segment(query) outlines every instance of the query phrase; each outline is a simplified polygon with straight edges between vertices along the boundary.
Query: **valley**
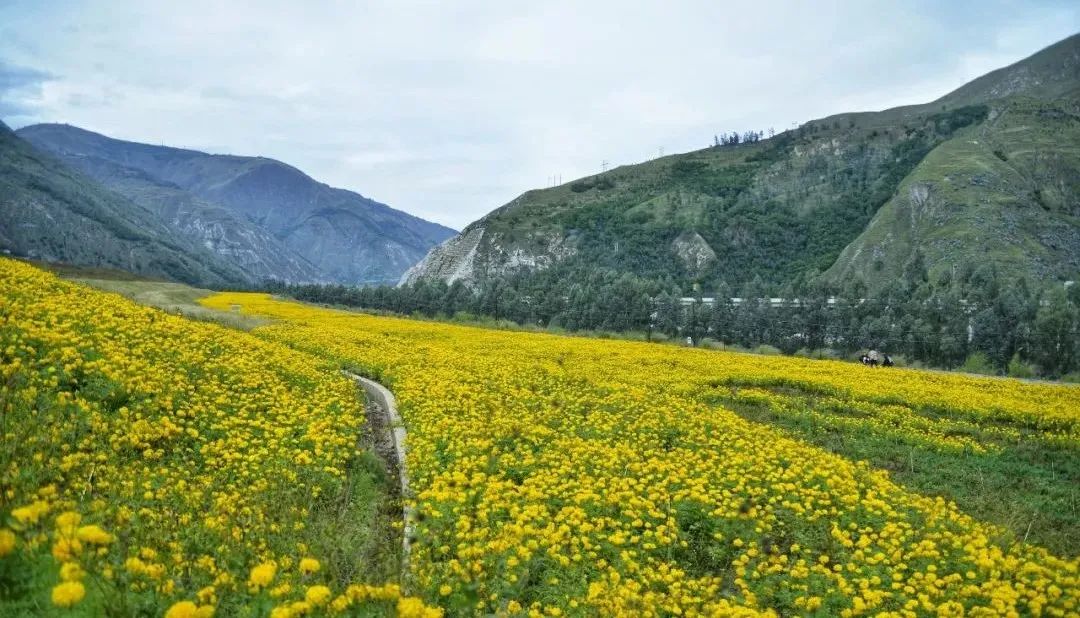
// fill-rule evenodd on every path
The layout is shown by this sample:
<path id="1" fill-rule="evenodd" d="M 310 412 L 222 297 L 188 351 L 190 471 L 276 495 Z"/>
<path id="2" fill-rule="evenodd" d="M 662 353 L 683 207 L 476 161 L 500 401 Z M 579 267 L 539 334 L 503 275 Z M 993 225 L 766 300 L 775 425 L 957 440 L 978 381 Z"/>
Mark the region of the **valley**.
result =
<path id="1" fill-rule="evenodd" d="M 1053 0 L 1019 5 L 688 3 L 403 6 L 363 2 L 296 6 L 0 3 L 0 479 L 0 616 L 66 618 L 834 617 L 1077 617 L 1080 613 L 1080 41 L 1078 9 Z"/>

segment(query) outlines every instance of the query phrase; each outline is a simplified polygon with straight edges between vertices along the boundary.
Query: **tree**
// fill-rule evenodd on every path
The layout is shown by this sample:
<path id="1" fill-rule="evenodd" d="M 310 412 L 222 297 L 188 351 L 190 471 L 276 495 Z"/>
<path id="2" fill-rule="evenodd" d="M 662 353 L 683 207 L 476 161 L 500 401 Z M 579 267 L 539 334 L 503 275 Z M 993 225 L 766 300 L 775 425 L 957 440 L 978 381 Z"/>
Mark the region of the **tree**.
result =
<path id="1" fill-rule="evenodd" d="M 760 276 L 755 276 L 753 280 L 744 286 L 741 296 L 741 302 L 736 311 L 735 328 L 739 343 L 749 347 L 755 346 L 767 341 L 768 333 L 768 299 L 764 284 Z"/>
<path id="2" fill-rule="evenodd" d="M 1068 372 L 1076 367 L 1080 344 L 1080 317 L 1076 306 L 1070 303 L 1063 288 L 1055 286 L 1043 295 L 1034 322 L 1034 334 L 1036 346 L 1035 359 L 1044 373 L 1055 376 Z"/>
<path id="3" fill-rule="evenodd" d="M 656 316 L 654 323 L 658 330 L 670 336 L 677 336 L 680 325 L 680 319 L 681 309 L 679 297 L 666 291 L 662 291 L 657 297 L 656 302 Z"/>
<path id="4" fill-rule="evenodd" d="M 709 314 L 699 292 L 690 306 L 686 308 L 685 331 L 695 344 L 699 343 L 701 339 L 707 331 L 709 323 Z"/>
<path id="5" fill-rule="evenodd" d="M 732 291 L 726 282 L 721 281 L 717 286 L 714 296 L 714 302 L 709 321 L 708 330 L 714 338 L 720 341 L 729 342 L 734 340 L 733 333 L 735 308 L 731 301 Z"/>

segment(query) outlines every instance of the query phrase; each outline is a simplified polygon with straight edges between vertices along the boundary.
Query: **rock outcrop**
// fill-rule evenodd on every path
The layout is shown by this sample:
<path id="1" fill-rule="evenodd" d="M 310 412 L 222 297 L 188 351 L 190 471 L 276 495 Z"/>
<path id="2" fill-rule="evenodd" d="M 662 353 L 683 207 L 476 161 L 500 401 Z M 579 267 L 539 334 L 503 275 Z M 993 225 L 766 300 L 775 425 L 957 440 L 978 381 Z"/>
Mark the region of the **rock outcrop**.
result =
<path id="1" fill-rule="evenodd" d="M 699 272 L 716 260 L 716 253 L 701 235 L 694 231 L 690 231 L 679 235 L 672 243 L 672 250 L 688 269 L 695 272 Z"/>
<path id="2" fill-rule="evenodd" d="M 528 235 L 524 241 L 511 241 L 501 232 L 490 232 L 481 221 L 468 227 L 459 235 L 434 248 L 425 258 L 407 271 L 399 281 L 399 285 L 409 285 L 421 280 L 439 280 L 452 284 L 459 281 L 471 287 L 483 279 L 511 274 L 516 272 L 542 270 L 576 253 L 572 239 L 562 235 L 543 236 L 536 234 Z"/>

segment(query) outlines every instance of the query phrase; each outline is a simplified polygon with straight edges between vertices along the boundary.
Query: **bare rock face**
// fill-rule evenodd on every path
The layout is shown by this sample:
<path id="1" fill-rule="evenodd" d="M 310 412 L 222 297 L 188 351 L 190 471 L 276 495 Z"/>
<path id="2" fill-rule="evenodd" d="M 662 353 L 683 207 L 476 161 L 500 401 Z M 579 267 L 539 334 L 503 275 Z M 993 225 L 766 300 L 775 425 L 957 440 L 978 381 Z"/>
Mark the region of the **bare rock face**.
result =
<path id="1" fill-rule="evenodd" d="M 327 282 L 326 277 L 311 263 L 286 247 L 276 238 L 262 229 L 230 214 L 222 209 L 207 208 L 180 209 L 165 221 L 171 228 L 237 265 L 254 281 L 274 279 L 292 283 L 307 282 Z"/>
<path id="2" fill-rule="evenodd" d="M 561 234 L 533 233 L 518 241 L 509 240 L 498 232 L 492 232 L 478 223 L 469 227 L 459 235 L 432 249 L 425 258 L 407 271 L 398 282 L 400 286 L 412 284 L 422 280 L 440 281 L 451 284 L 459 281 L 471 287 L 484 279 L 512 274 L 516 272 L 542 270 L 577 253 L 574 238 Z"/>
<path id="3" fill-rule="evenodd" d="M 922 183 L 914 183 L 909 187 L 908 196 L 908 205 L 910 210 L 911 224 L 913 228 L 917 225 L 919 220 L 929 220 L 934 214 L 936 203 L 932 183 L 920 182 Z"/>
<path id="4" fill-rule="evenodd" d="M 519 270 L 541 270 L 549 267 L 559 261 L 575 254 L 576 250 L 572 239 L 560 234 L 529 235 L 529 247 L 540 245 L 542 250 L 538 250 L 508 244 L 506 248 L 502 247 L 497 237 L 492 238 L 491 246 L 494 250 L 491 254 L 500 256 L 500 260 L 495 264 L 488 264 L 487 273 L 497 275 L 509 274 Z"/>
<path id="5" fill-rule="evenodd" d="M 692 271 L 700 271 L 715 261 L 716 253 L 700 234 L 695 231 L 681 233 L 672 243 L 672 249 L 681 261 Z"/>
<path id="6" fill-rule="evenodd" d="M 400 279 L 399 285 L 409 285 L 422 280 L 441 280 L 449 284 L 460 281 L 470 286 L 475 280 L 474 266 L 479 245 L 484 235 L 484 228 L 479 226 L 467 230 L 435 247 L 419 262 L 407 270 Z"/>

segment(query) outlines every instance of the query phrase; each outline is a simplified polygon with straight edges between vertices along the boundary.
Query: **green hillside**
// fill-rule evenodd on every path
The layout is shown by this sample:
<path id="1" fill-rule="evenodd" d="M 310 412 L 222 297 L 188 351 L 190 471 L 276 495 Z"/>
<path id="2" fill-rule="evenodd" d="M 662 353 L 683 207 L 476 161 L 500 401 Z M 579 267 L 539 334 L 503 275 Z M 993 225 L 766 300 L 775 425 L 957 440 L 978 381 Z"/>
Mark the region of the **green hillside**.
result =
<path id="1" fill-rule="evenodd" d="M 1043 102 L 1028 98 L 1011 98 L 995 105 L 992 117 L 939 145 L 901 182 L 895 194 L 825 275 L 828 280 L 838 284 L 854 278 L 877 284 L 901 276 L 904 266 L 920 253 L 934 279 L 958 265 L 993 264 L 1002 275 L 1040 280 L 1074 280 L 1080 272 L 1080 106 L 1074 101 Z"/>
<path id="2" fill-rule="evenodd" d="M 530 191 L 467 227 L 459 236 L 432 251 L 402 281 L 462 281 L 474 289 L 507 277 L 545 279 L 543 287 L 605 271 L 710 292 L 728 284 L 736 289 L 756 279 L 775 290 L 814 281 L 846 286 L 855 277 L 872 289 L 891 281 L 918 250 L 939 270 L 993 263 L 1002 272 L 1040 280 L 1077 278 L 1077 182 L 1080 172 L 1075 146 L 1080 69 L 1080 34 L 1060 42 L 1023 61 L 983 76 L 931 103 L 882 111 L 831 116 L 767 139 L 706 149 L 623 167 L 553 188 Z M 906 203 L 928 191 L 933 212 L 911 224 L 901 225 Z"/>

